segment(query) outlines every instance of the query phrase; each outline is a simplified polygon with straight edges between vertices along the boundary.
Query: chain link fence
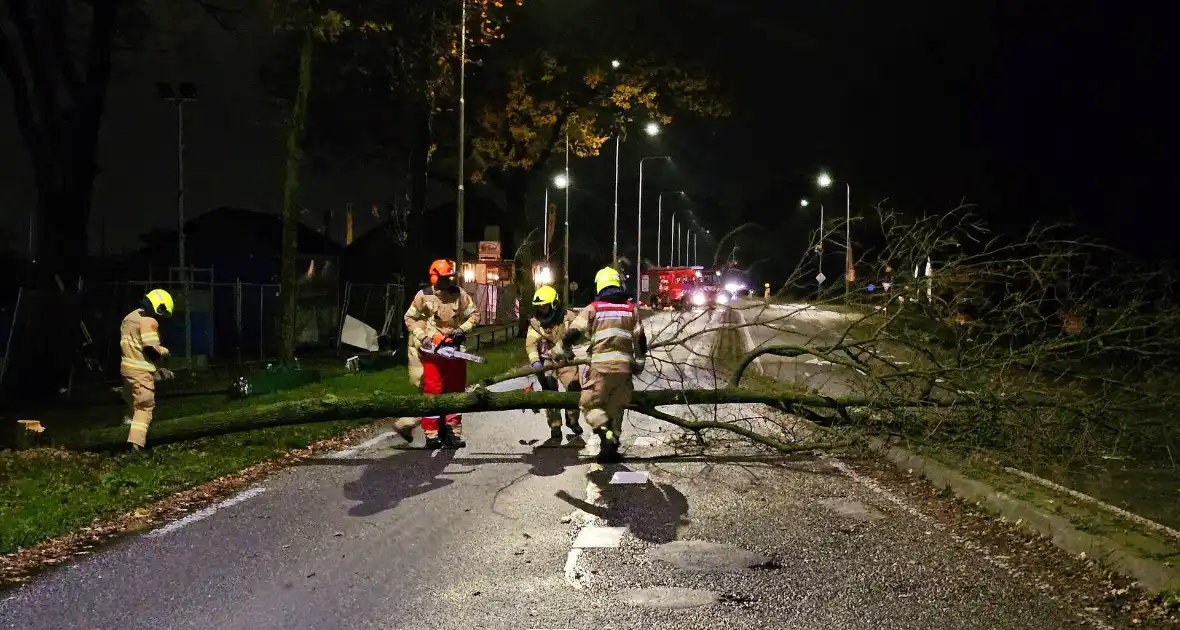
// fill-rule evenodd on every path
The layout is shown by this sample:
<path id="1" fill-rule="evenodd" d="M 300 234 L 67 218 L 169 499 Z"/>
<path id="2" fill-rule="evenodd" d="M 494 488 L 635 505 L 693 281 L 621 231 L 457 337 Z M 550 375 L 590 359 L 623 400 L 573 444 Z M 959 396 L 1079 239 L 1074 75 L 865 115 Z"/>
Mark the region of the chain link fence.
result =
<path id="1" fill-rule="evenodd" d="M 348 282 L 344 285 L 342 304 L 337 325 L 337 331 L 342 331 L 346 317 L 352 317 L 376 330 L 379 335 L 387 336 L 393 344 L 397 344 L 405 337 L 403 315 L 408 306 L 404 285 L 400 280 L 390 283 L 360 283 Z"/>

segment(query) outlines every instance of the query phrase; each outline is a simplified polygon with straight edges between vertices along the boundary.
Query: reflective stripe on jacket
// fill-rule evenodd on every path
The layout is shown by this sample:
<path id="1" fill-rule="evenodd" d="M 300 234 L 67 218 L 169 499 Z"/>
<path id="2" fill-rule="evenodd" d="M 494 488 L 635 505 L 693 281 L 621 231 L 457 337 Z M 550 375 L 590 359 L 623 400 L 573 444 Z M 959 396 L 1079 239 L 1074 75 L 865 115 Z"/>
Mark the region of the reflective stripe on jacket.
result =
<path id="1" fill-rule="evenodd" d="M 156 366 L 148 360 L 144 354 L 144 347 L 150 347 L 155 348 L 159 354 L 167 354 L 160 342 L 157 320 L 149 316 L 143 314 L 141 310 L 137 309 L 125 317 L 122 321 L 120 329 L 120 345 L 122 356 L 120 364 L 121 368 L 142 371 L 153 372 L 157 370 Z"/>
<path id="2" fill-rule="evenodd" d="M 568 327 L 577 317 L 566 309 L 562 321 L 547 329 L 542 326 L 538 318 L 534 317 L 530 320 L 525 342 L 529 363 L 548 360 L 552 350 L 562 339 L 566 332 Z"/>
<path id="3" fill-rule="evenodd" d="M 445 330 L 460 330 L 466 333 L 477 325 L 479 319 L 475 304 L 468 294 L 461 287 L 454 298 L 444 293 L 436 292 L 432 288 L 417 292 L 404 316 L 404 321 L 410 336 L 411 347 L 420 347 L 422 343 L 431 339 L 435 334 Z"/>
<path id="4" fill-rule="evenodd" d="M 642 324 L 634 305 L 630 303 L 623 304 L 601 301 L 595 301 L 585 308 L 569 325 L 569 329 L 583 334 L 589 338 L 589 360 L 592 367 L 601 372 L 630 372 L 632 363 L 645 360 L 646 338 Z"/>

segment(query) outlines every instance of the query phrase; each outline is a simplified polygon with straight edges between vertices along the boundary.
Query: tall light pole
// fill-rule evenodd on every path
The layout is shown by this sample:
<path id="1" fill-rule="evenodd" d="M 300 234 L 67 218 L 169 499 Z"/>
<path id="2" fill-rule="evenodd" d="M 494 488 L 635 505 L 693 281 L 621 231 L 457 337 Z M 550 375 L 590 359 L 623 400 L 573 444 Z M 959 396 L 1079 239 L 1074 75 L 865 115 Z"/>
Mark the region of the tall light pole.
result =
<path id="1" fill-rule="evenodd" d="M 549 228 L 549 184 L 546 183 L 544 194 L 544 207 L 542 233 L 543 239 L 543 257 L 547 263 L 549 259 L 548 226 Z"/>
<path id="2" fill-rule="evenodd" d="M 659 193 L 658 202 L 657 238 L 657 250 L 656 267 L 660 267 L 661 255 L 662 225 L 662 196 L 668 192 L 672 192 L 684 196 L 686 192 L 682 191 L 667 191 Z"/>
<path id="3" fill-rule="evenodd" d="M 639 192 L 637 218 L 637 243 L 636 266 L 636 303 L 641 302 L 642 284 L 641 268 L 642 262 L 642 222 L 643 188 L 643 167 L 645 162 L 650 159 L 665 160 L 670 160 L 671 156 L 648 156 L 650 157 L 641 158 L 639 170 Z M 654 124 L 649 122 L 648 129 L 652 129 Z M 658 134 L 658 126 L 655 126 L 656 131 Z"/>
<path id="4" fill-rule="evenodd" d="M 676 218 L 676 214 L 674 211 L 671 218 L 670 233 L 670 266 L 674 267 L 675 263 L 676 241 L 675 242 Z"/>
<path id="5" fill-rule="evenodd" d="M 466 29 L 467 0 L 460 0 L 461 8 L 461 45 L 459 102 L 457 192 L 456 202 L 457 208 L 456 259 L 457 264 L 461 269 L 463 261 L 465 198 L 464 182 L 465 178 L 464 168 L 465 144 L 465 95 Z"/>
<path id="6" fill-rule="evenodd" d="M 697 255 L 697 245 L 699 234 L 695 233 L 693 235 L 692 260 L 693 266 L 697 266 L 699 262 Z"/>
<path id="7" fill-rule="evenodd" d="M 171 83 L 157 82 L 156 86 L 159 94 L 162 99 L 175 105 L 177 113 L 177 209 L 178 231 L 178 261 L 182 285 L 182 299 L 184 311 L 185 343 L 185 359 L 191 362 L 192 354 L 191 314 L 189 290 L 189 275 L 186 263 L 186 246 L 184 200 L 184 103 L 197 100 L 195 86 L 192 82 L 181 82 L 175 92 Z"/>
<path id="8" fill-rule="evenodd" d="M 851 277 L 853 272 L 853 257 L 850 233 L 850 183 L 846 182 L 846 260 L 845 283 L 845 298 L 847 299 L 850 294 Z M 831 186 L 833 182 L 832 178 L 826 173 L 821 173 L 817 179 L 818 185 L 822 188 L 827 188 Z"/>
<path id="9" fill-rule="evenodd" d="M 565 141 L 565 183 L 564 187 L 565 193 L 565 221 L 563 255 L 563 271 L 564 275 L 563 304 L 569 304 L 570 279 L 569 264 L 570 236 L 569 230 L 570 208 L 570 192 L 571 184 L 569 172 L 569 160 L 570 156 L 568 131 L 567 129 Z"/>
<path id="10" fill-rule="evenodd" d="M 823 263 L 824 219 L 824 206 L 820 202 L 819 227 L 819 240 L 816 246 L 815 250 L 817 254 L 818 261 L 817 266 L 818 266 L 817 283 L 817 292 L 822 293 L 823 276 L 822 267 Z M 805 198 L 800 200 L 800 207 L 809 207 L 809 200 Z"/>
<path id="11" fill-rule="evenodd" d="M 612 257 L 612 267 L 618 262 L 618 200 L 619 170 L 621 151 L 621 131 L 616 136 L 615 184 L 614 199 L 614 227 Z M 655 136 L 659 134 L 661 130 L 660 126 L 654 122 L 650 122 L 644 126 L 645 133 L 649 136 Z M 617 60 L 612 60 L 612 67 L 616 69 L 620 67 L 620 62 Z"/>
<path id="12" fill-rule="evenodd" d="M 619 213 L 618 198 L 621 146 L 621 133 L 616 135 L 616 154 L 614 176 L 614 213 L 613 230 L 612 253 L 611 263 L 612 267 L 617 264 L 618 258 L 618 225 Z M 617 60 L 611 63 L 617 68 Z"/>

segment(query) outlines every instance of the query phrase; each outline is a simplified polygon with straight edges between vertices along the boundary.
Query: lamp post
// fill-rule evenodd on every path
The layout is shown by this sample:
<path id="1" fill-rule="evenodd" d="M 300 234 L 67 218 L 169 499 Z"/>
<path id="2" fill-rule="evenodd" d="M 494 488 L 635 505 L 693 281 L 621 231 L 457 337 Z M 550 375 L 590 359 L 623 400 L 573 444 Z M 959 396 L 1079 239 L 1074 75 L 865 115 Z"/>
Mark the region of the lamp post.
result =
<path id="1" fill-rule="evenodd" d="M 563 180 L 558 187 L 565 189 L 565 219 L 563 253 L 563 273 L 564 277 L 563 300 L 563 304 L 569 304 L 570 279 L 569 272 L 569 259 L 570 237 L 569 231 L 570 207 L 570 192 L 571 182 L 569 172 L 569 139 L 567 130 L 565 141 L 565 169 Z"/>
<path id="2" fill-rule="evenodd" d="M 816 278 L 819 292 L 822 292 L 822 287 L 823 281 L 819 279 L 823 276 L 822 268 L 823 258 L 823 246 L 824 234 L 823 230 L 824 222 L 824 206 L 820 202 L 819 227 L 819 241 L 816 246 L 816 250 L 818 261 L 818 273 Z M 805 198 L 800 200 L 800 207 L 809 207 L 809 200 Z"/>
<path id="3" fill-rule="evenodd" d="M 846 182 L 846 260 L 845 283 L 845 299 L 847 300 L 850 294 L 851 275 L 853 271 L 853 258 L 850 234 L 850 183 Z M 822 188 L 827 188 L 832 185 L 833 179 L 826 173 L 821 173 L 817 179 L 818 185 Z"/>
<path id="4" fill-rule="evenodd" d="M 636 266 L 636 299 L 637 303 L 642 300 L 641 293 L 642 237 L 642 213 L 643 191 L 643 168 L 646 161 L 651 159 L 666 160 L 670 160 L 671 156 L 652 156 L 641 158 L 639 170 L 639 192 L 637 218 L 637 243 Z M 652 130 L 654 123 L 649 123 L 648 128 Z M 655 126 L 656 131 L 658 134 L 658 126 Z"/>
<path id="5" fill-rule="evenodd" d="M 612 257 L 612 266 L 618 263 L 618 200 L 619 170 L 621 151 L 621 139 L 622 133 L 617 133 L 616 138 L 615 181 L 614 192 L 614 223 Z M 659 134 L 661 130 L 660 126 L 654 122 L 649 122 L 644 128 L 645 133 L 649 136 L 655 136 Z M 612 67 L 618 69 L 621 63 L 617 60 L 612 60 Z"/>
<path id="6" fill-rule="evenodd" d="M 543 256 L 547 263 L 549 258 L 548 230 L 549 222 L 549 185 L 546 183 L 544 194 L 544 206 L 542 230 L 543 242 Z"/>
<path id="7" fill-rule="evenodd" d="M 182 300 L 184 308 L 185 343 L 185 359 L 191 362 L 192 352 L 191 313 L 189 297 L 189 276 L 186 264 L 186 247 L 184 201 L 184 103 L 197 100 L 195 86 L 192 82 L 181 82 L 174 91 L 171 83 L 159 82 L 155 84 L 162 99 L 175 105 L 177 113 L 177 208 L 178 230 L 178 261 L 182 285 Z"/>
<path id="8" fill-rule="evenodd" d="M 461 0 L 461 46 L 458 132 L 458 142 L 457 195 L 456 199 L 457 215 L 456 250 L 456 264 L 461 268 L 463 260 L 465 197 L 464 181 L 465 177 L 464 169 L 465 141 L 465 80 L 466 50 L 466 27 L 467 5 L 466 0 Z"/>
<path id="9" fill-rule="evenodd" d="M 697 266 L 699 262 L 697 255 L 697 245 L 699 234 L 694 232 L 693 235 L 692 260 L 693 266 Z"/>
<path id="10" fill-rule="evenodd" d="M 657 238 L 657 250 L 656 267 L 660 267 L 661 255 L 662 225 L 662 196 L 668 192 L 672 192 L 684 196 L 686 192 L 682 191 L 667 191 L 659 193 L 658 202 Z"/>

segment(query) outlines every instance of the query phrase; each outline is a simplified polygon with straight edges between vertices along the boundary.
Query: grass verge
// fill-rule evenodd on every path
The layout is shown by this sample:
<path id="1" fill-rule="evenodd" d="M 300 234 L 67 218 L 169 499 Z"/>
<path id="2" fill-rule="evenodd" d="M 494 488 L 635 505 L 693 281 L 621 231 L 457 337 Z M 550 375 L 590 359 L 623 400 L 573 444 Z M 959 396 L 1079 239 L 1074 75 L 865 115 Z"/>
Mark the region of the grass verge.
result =
<path id="1" fill-rule="evenodd" d="M 279 457 L 292 450 L 346 433 L 372 420 L 354 420 L 279 427 L 214 437 L 155 448 L 139 453 L 109 454 L 74 453 L 58 449 L 36 449 L 21 451 L 0 451 L 0 554 L 8 554 L 89 525 L 97 519 L 108 519 L 181 491 Z M 206 402 L 173 407 L 163 420 L 233 406 L 245 407 L 282 401 L 321 397 L 329 393 L 342 397 L 368 394 L 375 390 L 393 393 L 414 393 L 403 367 L 374 373 L 344 373 L 304 387 L 228 403 L 223 396 L 212 408 Z M 525 363 L 522 345 L 514 342 L 482 351 L 488 362 L 469 366 L 469 381 L 487 378 Z"/>

